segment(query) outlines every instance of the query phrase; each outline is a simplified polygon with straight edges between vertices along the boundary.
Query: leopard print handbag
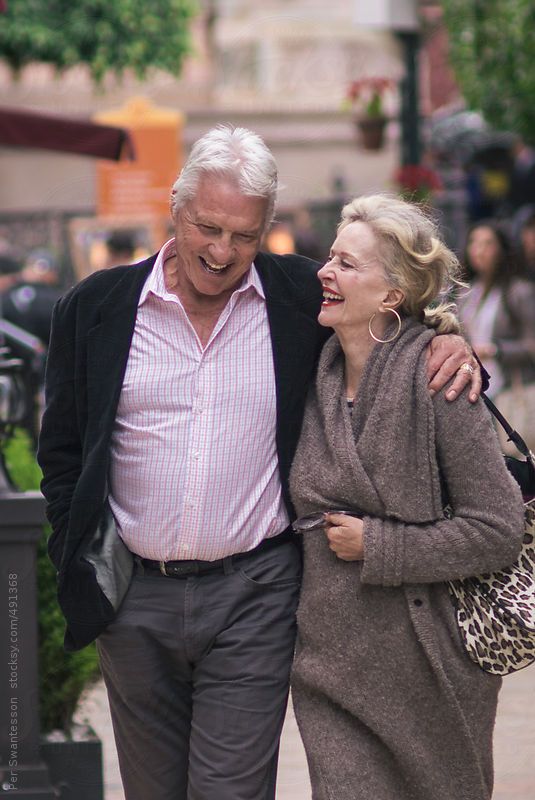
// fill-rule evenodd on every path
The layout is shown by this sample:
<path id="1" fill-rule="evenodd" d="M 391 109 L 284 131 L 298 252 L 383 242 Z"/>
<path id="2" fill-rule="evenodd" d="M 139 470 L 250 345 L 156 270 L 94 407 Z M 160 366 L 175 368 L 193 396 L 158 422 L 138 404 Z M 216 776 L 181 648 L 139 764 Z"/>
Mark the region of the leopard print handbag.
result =
<path id="1" fill-rule="evenodd" d="M 502 676 L 521 669 L 535 661 L 535 499 L 525 504 L 525 534 L 521 553 L 515 564 L 498 571 L 447 583 L 456 608 L 457 620 L 464 646 L 471 659 L 487 672 Z"/>
<path id="2" fill-rule="evenodd" d="M 457 620 L 464 646 L 471 659 L 486 672 L 501 676 L 520 670 L 535 661 L 535 497 L 535 479 L 534 458 L 523 439 L 511 426 L 490 400 L 483 394 L 483 399 L 491 412 L 495 416 L 517 448 L 526 458 L 525 462 L 512 458 L 506 458 L 508 468 L 521 487 L 525 499 L 530 498 L 525 504 L 525 520 L 524 539 L 521 552 L 516 562 L 510 566 L 495 572 L 448 582 L 448 587 L 456 609 Z"/>

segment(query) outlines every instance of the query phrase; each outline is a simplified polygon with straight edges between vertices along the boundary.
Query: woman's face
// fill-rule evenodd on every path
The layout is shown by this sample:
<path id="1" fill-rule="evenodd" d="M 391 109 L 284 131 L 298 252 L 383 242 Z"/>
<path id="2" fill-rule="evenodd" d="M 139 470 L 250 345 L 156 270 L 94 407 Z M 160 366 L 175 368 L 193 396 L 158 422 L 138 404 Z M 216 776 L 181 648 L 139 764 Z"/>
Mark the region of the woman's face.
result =
<path id="1" fill-rule="evenodd" d="M 351 223 L 341 230 L 332 246 L 328 262 L 317 272 L 322 284 L 324 298 L 318 319 L 321 325 L 334 328 L 337 332 L 343 329 L 366 329 L 371 316 L 378 311 L 381 303 L 391 292 L 386 280 L 383 268 L 379 260 L 377 240 L 369 224 L 359 221 Z"/>
<path id="2" fill-rule="evenodd" d="M 523 252 L 526 259 L 529 263 L 535 262 L 535 224 L 529 224 L 531 225 L 524 227 L 521 233 L 521 240 Z"/>
<path id="3" fill-rule="evenodd" d="M 495 273 L 501 253 L 501 249 L 500 244 L 493 230 L 487 226 L 484 226 L 473 229 L 469 236 L 467 247 L 468 260 L 471 267 L 476 274 L 482 278 L 491 278 Z"/>

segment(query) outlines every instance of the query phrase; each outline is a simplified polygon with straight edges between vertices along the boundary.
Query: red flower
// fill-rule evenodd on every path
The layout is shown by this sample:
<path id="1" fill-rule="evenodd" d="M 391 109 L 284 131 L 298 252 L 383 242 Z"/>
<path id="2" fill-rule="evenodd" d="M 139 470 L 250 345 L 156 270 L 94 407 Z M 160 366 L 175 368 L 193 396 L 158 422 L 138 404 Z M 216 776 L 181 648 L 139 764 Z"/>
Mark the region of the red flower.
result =
<path id="1" fill-rule="evenodd" d="M 396 182 L 402 190 L 411 191 L 419 191 L 424 190 L 431 191 L 441 189 L 442 185 L 439 177 L 435 171 L 421 164 L 416 165 L 410 164 L 399 167 L 394 176 Z"/>
<path id="2" fill-rule="evenodd" d="M 346 103 L 352 106 L 361 101 L 364 112 L 367 116 L 373 117 L 382 116 L 383 112 L 382 103 L 383 95 L 395 85 L 393 80 L 382 77 L 375 77 L 365 77 L 352 81 L 349 85 L 346 94 Z"/>

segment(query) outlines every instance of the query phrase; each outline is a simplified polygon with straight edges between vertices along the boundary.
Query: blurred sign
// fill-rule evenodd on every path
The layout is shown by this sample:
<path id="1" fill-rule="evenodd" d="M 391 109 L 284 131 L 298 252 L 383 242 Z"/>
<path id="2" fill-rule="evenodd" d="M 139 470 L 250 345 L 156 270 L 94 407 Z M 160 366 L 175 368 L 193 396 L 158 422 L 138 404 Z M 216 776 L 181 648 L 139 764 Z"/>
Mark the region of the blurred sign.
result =
<path id="1" fill-rule="evenodd" d="M 130 217 L 153 217 L 163 221 L 169 219 L 169 208 L 170 190 L 182 165 L 182 131 L 184 118 L 181 113 L 155 107 L 145 98 L 133 98 L 122 109 L 101 113 L 95 116 L 96 121 L 128 129 L 134 144 L 136 158 L 134 162 L 114 164 L 99 162 L 97 170 L 97 212 L 99 216 Z"/>

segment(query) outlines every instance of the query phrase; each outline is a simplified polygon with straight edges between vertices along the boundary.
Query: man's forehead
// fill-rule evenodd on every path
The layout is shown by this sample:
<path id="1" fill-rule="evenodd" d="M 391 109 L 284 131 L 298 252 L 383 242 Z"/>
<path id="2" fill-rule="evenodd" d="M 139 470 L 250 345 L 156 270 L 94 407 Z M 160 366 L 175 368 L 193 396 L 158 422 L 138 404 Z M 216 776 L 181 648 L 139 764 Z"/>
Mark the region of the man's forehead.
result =
<path id="1" fill-rule="evenodd" d="M 194 196 L 183 205 L 183 211 L 185 217 L 196 223 L 203 222 L 214 223 L 222 227 L 256 230 L 264 227 L 268 208 L 268 202 L 266 198 L 253 195 L 245 195 L 234 185 L 226 181 L 200 187 Z"/>

